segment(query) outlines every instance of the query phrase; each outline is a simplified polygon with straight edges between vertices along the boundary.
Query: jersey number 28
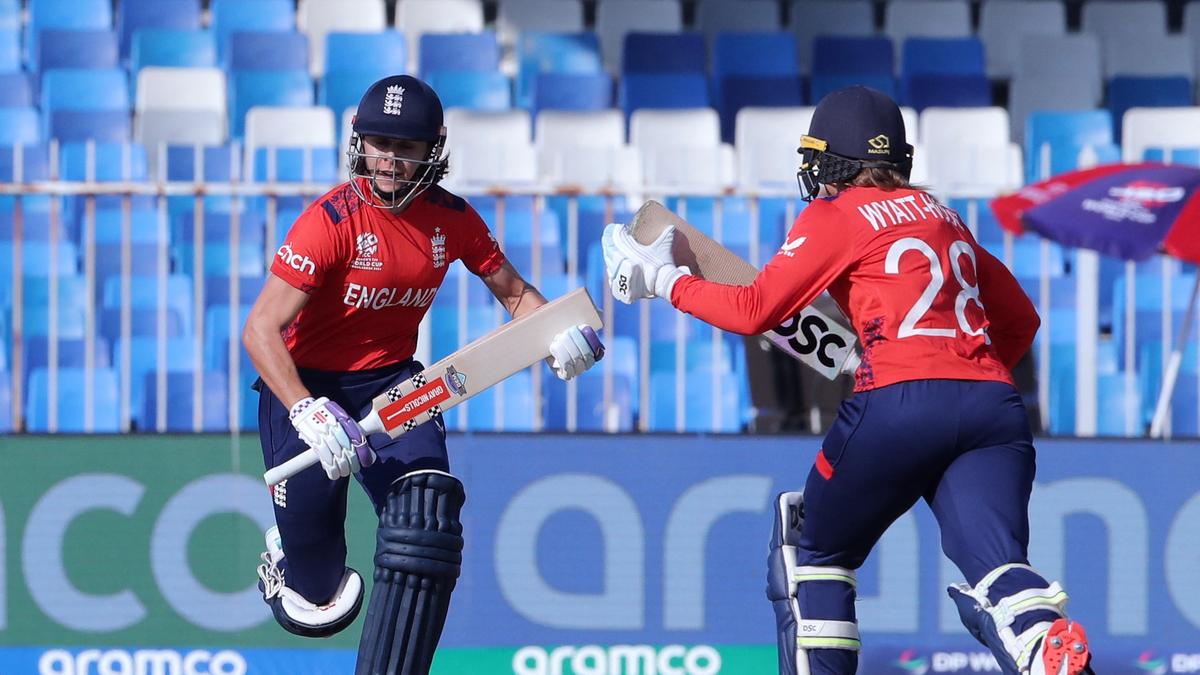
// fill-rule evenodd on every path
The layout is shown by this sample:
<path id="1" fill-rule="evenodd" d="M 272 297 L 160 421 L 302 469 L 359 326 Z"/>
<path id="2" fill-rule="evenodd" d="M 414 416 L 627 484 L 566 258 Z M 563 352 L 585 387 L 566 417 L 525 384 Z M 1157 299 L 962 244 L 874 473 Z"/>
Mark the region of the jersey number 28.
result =
<path id="1" fill-rule="evenodd" d="M 885 261 L 885 272 L 889 274 L 900 274 L 899 264 L 901 257 L 909 251 L 917 251 L 928 259 L 931 279 L 921 295 L 907 313 L 898 330 L 897 338 L 904 338 L 917 335 L 954 338 L 957 334 L 955 328 L 918 328 L 917 324 L 931 307 L 945 280 L 941 263 L 935 250 L 924 240 L 908 236 L 896 242 L 889 248 Z M 949 247 L 947 253 L 952 271 L 961 289 L 955 300 L 955 310 L 958 326 L 967 335 L 976 336 L 983 335 L 986 342 L 990 344 L 990 340 L 982 327 L 975 329 L 971 327 L 965 312 L 968 303 L 972 301 L 983 311 L 978 285 L 969 284 L 964 277 L 960 262 L 963 254 L 969 259 L 973 276 L 977 279 L 975 254 L 973 249 L 966 241 L 956 240 Z"/>

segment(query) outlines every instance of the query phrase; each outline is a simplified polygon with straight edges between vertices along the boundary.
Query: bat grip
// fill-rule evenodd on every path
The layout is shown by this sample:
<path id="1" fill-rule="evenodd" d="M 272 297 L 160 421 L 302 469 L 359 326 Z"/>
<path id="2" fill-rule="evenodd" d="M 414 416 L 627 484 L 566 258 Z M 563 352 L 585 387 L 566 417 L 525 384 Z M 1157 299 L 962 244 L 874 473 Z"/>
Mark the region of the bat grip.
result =
<path id="1" fill-rule="evenodd" d="M 587 341 L 596 361 L 601 360 L 605 354 L 605 348 L 594 328 L 586 325 L 582 327 L 581 332 Z"/>
<path id="2" fill-rule="evenodd" d="M 264 480 L 268 486 L 273 486 L 291 477 L 319 461 L 317 453 L 310 447 L 296 456 L 264 472 Z M 363 443 L 355 445 L 362 467 L 367 467 L 373 462 L 373 456 L 369 450 L 363 451 L 358 451 L 359 447 L 366 448 L 366 436 L 375 433 L 385 433 L 377 411 L 373 410 L 358 424 L 364 433 Z"/>

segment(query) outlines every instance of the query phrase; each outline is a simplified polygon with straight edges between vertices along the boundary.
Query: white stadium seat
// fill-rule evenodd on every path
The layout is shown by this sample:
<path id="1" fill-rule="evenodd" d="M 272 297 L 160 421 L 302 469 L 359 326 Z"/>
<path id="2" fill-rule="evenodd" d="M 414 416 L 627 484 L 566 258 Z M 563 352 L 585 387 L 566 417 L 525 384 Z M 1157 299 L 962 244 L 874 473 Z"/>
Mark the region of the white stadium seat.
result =
<path id="1" fill-rule="evenodd" d="M 530 138 L 531 126 L 529 113 L 523 109 L 499 112 L 451 108 L 446 112 L 447 144 L 450 162 L 450 172 L 445 182 L 450 189 L 517 189 L 535 184 L 537 179 L 536 153 Z"/>
<path id="2" fill-rule="evenodd" d="M 1124 161 L 1131 162 L 1142 161 L 1145 150 L 1152 147 L 1165 149 L 1176 148 L 1195 148 L 1200 146 L 1200 107 L 1180 107 L 1178 108 L 1133 108 L 1127 111 L 1122 121 L 1122 156 Z"/>
<path id="3" fill-rule="evenodd" d="M 647 190 L 651 192 L 708 192 L 722 190 L 734 184 L 734 160 L 732 147 L 720 142 L 719 120 L 716 111 L 709 108 L 687 109 L 638 109 L 632 114 L 630 122 L 630 143 L 640 152 L 643 177 Z"/>
<path id="4" fill-rule="evenodd" d="M 636 151 L 625 142 L 625 129 L 624 116 L 618 109 L 596 111 L 543 111 L 537 116 L 535 138 L 540 179 L 549 187 L 594 190 L 636 191 L 641 185 L 641 168 Z"/>
<path id="5" fill-rule="evenodd" d="M 179 68 L 145 67 L 139 73 L 135 105 L 134 136 L 136 141 L 145 144 L 152 164 L 158 156 L 157 146 L 162 143 L 220 145 L 228 139 L 226 82 L 223 70 L 211 68 Z"/>
<path id="6" fill-rule="evenodd" d="M 1023 169 L 1020 147 L 1010 141 L 1010 124 L 1007 110 L 999 107 L 969 108 L 933 108 L 924 110 L 920 119 L 922 150 L 928 154 L 924 162 L 930 187 L 942 197 L 990 197 L 1004 191 L 1014 190 L 1021 185 Z"/>
<path id="7" fill-rule="evenodd" d="M 380 32 L 387 28 L 385 4 L 383 0 L 299 0 L 297 15 L 297 28 L 308 35 L 310 50 L 310 74 L 315 78 L 323 75 L 325 60 L 325 36 L 330 32 Z"/>

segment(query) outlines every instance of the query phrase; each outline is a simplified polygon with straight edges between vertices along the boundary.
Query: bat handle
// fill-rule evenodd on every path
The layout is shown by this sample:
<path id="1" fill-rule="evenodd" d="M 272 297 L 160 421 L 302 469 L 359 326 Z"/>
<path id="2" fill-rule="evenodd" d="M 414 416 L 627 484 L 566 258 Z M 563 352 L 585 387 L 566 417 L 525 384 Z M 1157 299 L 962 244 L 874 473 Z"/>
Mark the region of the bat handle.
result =
<path id="1" fill-rule="evenodd" d="M 268 486 L 273 486 L 291 477 L 319 461 L 316 451 L 308 448 L 296 456 L 270 469 L 264 473 L 264 480 Z"/>

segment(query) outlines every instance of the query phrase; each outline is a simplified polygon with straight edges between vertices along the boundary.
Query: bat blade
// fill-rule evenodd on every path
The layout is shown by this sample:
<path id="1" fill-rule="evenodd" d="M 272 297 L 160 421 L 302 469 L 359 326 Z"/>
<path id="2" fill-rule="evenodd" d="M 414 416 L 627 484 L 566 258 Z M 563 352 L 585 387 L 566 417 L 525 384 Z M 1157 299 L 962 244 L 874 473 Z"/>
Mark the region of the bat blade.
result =
<path id="1" fill-rule="evenodd" d="M 828 295 L 822 295 L 818 300 L 764 336 L 779 349 L 831 380 L 858 365 L 857 336 L 846 325 L 840 310 Z M 667 227 L 674 226 L 676 230 L 672 251 L 676 264 L 688 266 L 692 273 L 711 281 L 726 284 L 749 285 L 758 273 L 756 268 L 687 222 L 658 202 L 652 200 L 646 202 L 633 217 L 629 227 L 636 241 L 645 245 L 652 243 Z"/>

